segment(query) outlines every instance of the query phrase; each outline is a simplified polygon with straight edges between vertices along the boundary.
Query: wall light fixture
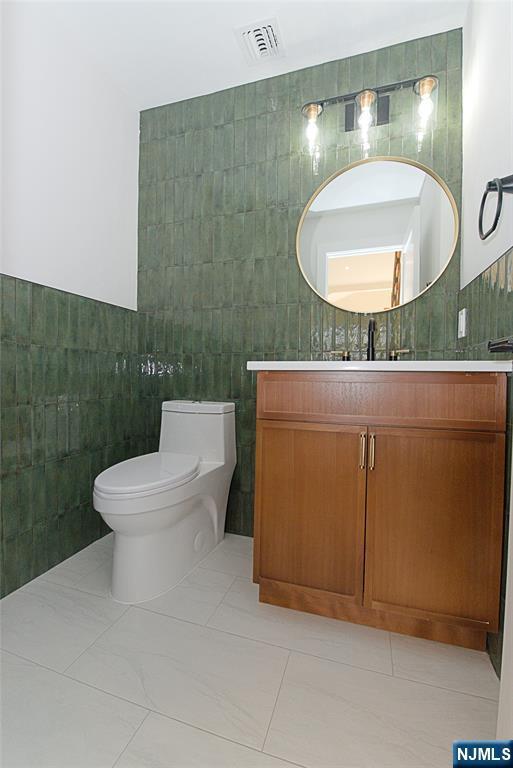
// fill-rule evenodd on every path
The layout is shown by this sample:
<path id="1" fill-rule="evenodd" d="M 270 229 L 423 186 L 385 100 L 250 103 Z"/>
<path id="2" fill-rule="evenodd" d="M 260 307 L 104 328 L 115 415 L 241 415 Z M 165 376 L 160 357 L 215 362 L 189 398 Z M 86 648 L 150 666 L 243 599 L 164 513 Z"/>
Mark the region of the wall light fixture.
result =
<path id="1" fill-rule="evenodd" d="M 370 149 L 369 130 L 371 126 L 376 124 L 377 93 L 373 90 L 368 89 L 361 92 L 355 96 L 357 120 L 361 135 L 361 141 L 363 156 L 367 158 Z"/>
<path id="2" fill-rule="evenodd" d="M 326 107 L 343 103 L 345 107 L 344 125 L 346 131 L 360 130 L 363 157 L 368 157 L 370 150 L 372 132 L 375 126 L 387 124 L 390 120 L 390 100 L 392 92 L 405 89 L 412 89 L 414 101 L 414 130 L 416 135 L 418 152 L 422 151 L 422 144 L 427 133 L 435 127 L 439 81 L 435 75 L 426 75 L 421 78 L 405 80 L 359 91 L 308 102 L 302 108 L 302 113 L 307 122 L 306 135 L 308 151 L 312 159 L 313 174 L 318 174 L 321 149 L 318 119 Z"/>
<path id="3" fill-rule="evenodd" d="M 318 172 L 320 156 L 319 129 L 317 122 L 319 116 L 323 110 L 322 104 L 315 102 L 303 105 L 302 110 L 302 115 L 307 119 L 306 136 L 309 153 L 312 159 L 314 173 Z"/>
<path id="4" fill-rule="evenodd" d="M 429 75 L 419 80 L 414 84 L 414 88 L 416 113 L 416 122 L 417 148 L 419 152 L 422 148 L 423 141 L 430 125 L 433 126 L 436 116 L 436 109 L 438 97 L 438 80 L 435 76 Z"/>

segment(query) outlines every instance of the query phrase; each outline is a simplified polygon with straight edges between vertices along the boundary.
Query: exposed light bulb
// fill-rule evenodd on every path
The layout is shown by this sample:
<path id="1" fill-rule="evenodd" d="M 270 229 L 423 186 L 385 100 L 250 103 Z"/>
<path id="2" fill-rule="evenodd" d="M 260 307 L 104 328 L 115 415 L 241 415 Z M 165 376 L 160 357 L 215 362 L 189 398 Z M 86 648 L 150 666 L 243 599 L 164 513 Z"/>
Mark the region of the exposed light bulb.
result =
<path id="1" fill-rule="evenodd" d="M 316 118 L 308 120 L 306 131 L 306 135 L 310 148 L 316 144 L 318 136 L 319 130 L 316 122 Z"/>
<path id="2" fill-rule="evenodd" d="M 377 97 L 376 92 L 371 90 L 364 90 L 356 96 L 356 102 L 359 112 L 357 122 L 360 129 L 360 134 L 362 149 L 366 158 L 370 149 L 369 129 L 374 124 L 374 117 L 373 110 Z"/>
<path id="3" fill-rule="evenodd" d="M 323 110 L 322 104 L 316 103 L 311 103 L 304 106 L 302 110 L 303 115 L 307 120 L 307 124 L 305 133 L 308 146 L 308 151 L 312 159 L 312 165 L 313 173 L 317 175 L 319 168 L 320 155 L 319 134 L 319 129 L 317 123 L 317 119 Z"/>
<path id="4" fill-rule="evenodd" d="M 417 150 L 420 152 L 422 148 L 424 138 L 427 132 L 430 121 L 434 115 L 435 109 L 435 102 L 433 98 L 438 85 L 438 79 L 431 75 L 423 78 L 415 83 L 414 90 L 419 98 L 417 109 L 417 127 L 416 131 L 417 145 Z"/>
<path id="5" fill-rule="evenodd" d="M 365 107 L 361 113 L 358 119 L 358 124 L 362 130 L 368 130 L 372 124 L 373 120 L 371 112 L 369 107 Z"/>
<path id="6" fill-rule="evenodd" d="M 419 105 L 418 112 L 421 119 L 427 121 L 433 112 L 434 108 L 434 104 L 432 100 L 430 95 L 425 95 L 421 97 L 421 101 Z"/>

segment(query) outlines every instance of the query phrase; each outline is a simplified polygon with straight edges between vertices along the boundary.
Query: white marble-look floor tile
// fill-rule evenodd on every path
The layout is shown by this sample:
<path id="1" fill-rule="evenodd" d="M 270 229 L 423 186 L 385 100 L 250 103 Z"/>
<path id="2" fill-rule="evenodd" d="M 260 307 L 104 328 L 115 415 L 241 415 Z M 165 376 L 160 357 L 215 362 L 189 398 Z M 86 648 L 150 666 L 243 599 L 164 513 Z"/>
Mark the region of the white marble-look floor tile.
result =
<path id="1" fill-rule="evenodd" d="M 206 568 L 197 568 L 176 586 L 164 594 L 152 600 L 140 604 L 136 607 L 150 610 L 180 619 L 200 624 L 205 624 L 211 616 L 223 598 L 233 582 L 235 577 L 218 571 L 212 571 Z"/>
<path id="2" fill-rule="evenodd" d="M 285 650 L 230 635 L 138 608 L 131 609 L 72 665 L 67 673 L 75 678 L 156 711 L 252 747 L 261 748 L 274 706 L 288 656 Z"/>
<path id="3" fill-rule="evenodd" d="M 499 682 L 488 655 L 484 652 L 476 651 L 422 639 L 393 634 L 392 639 L 392 651 L 394 675 L 400 677 L 486 698 L 498 700 L 499 692 Z"/>
<path id="4" fill-rule="evenodd" d="M 2 733 L 0 765 L 4 768 L 111 768 L 147 714 L 146 710 L 71 680 L 66 677 L 4 652 L 0 658 L 2 682 L 1 691 Z"/>
<path id="5" fill-rule="evenodd" d="M 116 765 L 116 768 L 179 768 L 291 768 L 292 764 L 213 735 L 154 713 L 151 713 L 128 746 Z"/>
<path id="6" fill-rule="evenodd" d="M 392 669 L 389 633 L 384 631 L 262 603 L 258 601 L 259 586 L 243 579 L 236 579 L 217 610 L 207 624 L 224 631 L 332 660 L 386 673 L 392 675 Z"/>
<path id="7" fill-rule="evenodd" d="M 492 701 L 384 675 L 292 652 L 264 748 L 273 755 L 314 768 L 409 768 L 425 766 L 444 768 L 450 764 L 452 743 L 456 739 L 494 739 L 497 705 Z"/>
<path id="8" fill-rule="evenodd" d="M 0 605 L 0 612 L 2 632 L 0 640 L 2 648 L 56 670 L 63 671 L 97 638 L 126 611 L 127 607 L 107 599 L 38 579 L 3 599 Z"/>
<path id="9" fill-rule="evenodd" d="M 113 538 L 113 533 L 90 545 L 45 573 L 43 578 L 48 581 L 77 589 L 104 597 L 110 597 L 111 589 Z"/>
<path id="10" fill-rule="evenodd" d="M 226 573 L 235 576 L 251 579 L 253 566 L 253 538 L 230 534 L 226 534 L 221 543 L 200 563 L 200 567 L 204 567 L 209 569 Z"/>

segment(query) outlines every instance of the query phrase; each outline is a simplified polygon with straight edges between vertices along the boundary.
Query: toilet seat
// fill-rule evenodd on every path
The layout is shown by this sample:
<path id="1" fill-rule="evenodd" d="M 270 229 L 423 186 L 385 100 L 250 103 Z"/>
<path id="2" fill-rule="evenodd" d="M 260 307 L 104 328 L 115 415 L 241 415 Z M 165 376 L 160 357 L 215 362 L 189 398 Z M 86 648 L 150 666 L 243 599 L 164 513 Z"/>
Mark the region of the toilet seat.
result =
<path id="1" fill-rule="evenodd" d="M 175 488 L 191 481 L 200 473 L 200 458 L 194 455 L 165 452 L 156 452 L 126 460 L 103 471 L 95 480 L 94 490 L 102 495 L 130 496 L 135 495 L 139 497 L 155 494 Z"/>

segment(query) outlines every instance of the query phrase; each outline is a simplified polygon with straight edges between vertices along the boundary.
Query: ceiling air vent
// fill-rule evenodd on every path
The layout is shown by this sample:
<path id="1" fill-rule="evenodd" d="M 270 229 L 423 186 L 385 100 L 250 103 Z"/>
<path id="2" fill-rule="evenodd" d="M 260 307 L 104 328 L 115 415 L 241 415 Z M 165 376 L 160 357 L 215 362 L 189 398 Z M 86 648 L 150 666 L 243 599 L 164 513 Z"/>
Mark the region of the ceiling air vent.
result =
<path id="1" fill-rule="evenodd" d="M 240 28 L 237 33 L 247 60 L 251 65 L 268 59 L 282 57 L 284 53 L 279 32 L 277 19 L 271 19 L 261 22 L 259 22 Z"/>

